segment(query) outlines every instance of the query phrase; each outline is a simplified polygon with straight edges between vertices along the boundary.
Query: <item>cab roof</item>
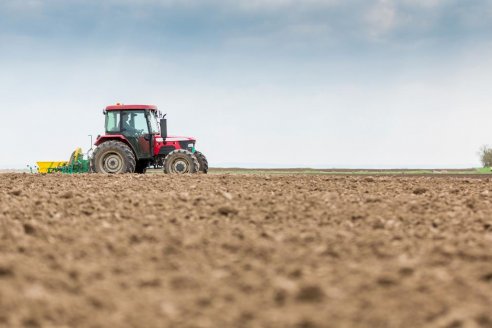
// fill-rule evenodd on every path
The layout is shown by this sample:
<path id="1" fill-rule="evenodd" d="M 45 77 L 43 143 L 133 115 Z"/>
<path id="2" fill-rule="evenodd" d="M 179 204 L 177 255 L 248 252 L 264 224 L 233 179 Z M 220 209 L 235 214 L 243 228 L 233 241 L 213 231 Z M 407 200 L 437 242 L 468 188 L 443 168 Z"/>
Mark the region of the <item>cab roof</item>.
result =
<path id="1" fill-rule="evenodd" d="M 157 110 L 157 107 L 153 105 L 129 105 L 118 104 L 114 105 L 111 105 L 106 107 L 107 112 L 108 111 L 123 110 Z"/>

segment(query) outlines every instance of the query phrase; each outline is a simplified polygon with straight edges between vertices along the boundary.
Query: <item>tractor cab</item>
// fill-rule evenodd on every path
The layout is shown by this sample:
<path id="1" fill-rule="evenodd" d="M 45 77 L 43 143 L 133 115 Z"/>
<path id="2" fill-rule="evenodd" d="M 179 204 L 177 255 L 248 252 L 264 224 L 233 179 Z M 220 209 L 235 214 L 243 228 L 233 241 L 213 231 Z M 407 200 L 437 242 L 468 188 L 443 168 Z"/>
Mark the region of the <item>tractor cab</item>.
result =
<path id="1" fill-rule="evenodd" d="M 138 108 L 134 106 L 130 109 L 120 108 L 124 106 L 116 106 L 119 108 L 113 109 L 111 105 L 105 111 L 105 131 L 107 136 L 123 136 L 129 143 L 138 158 L 145 159 L 150 159 L 154 157 L 152 144 L 156 136 L 160 136 L 161 133 L 156 110 L 149 108 Z"/>
<path id="2" fill-rule="evenodd" d="M 122 173 L 129 172 L 144 173 L 149 165 L 156 167 L 163 166 L 166 173 L 195 173 L 199 171 L 206 173 L 208 166 L 205 156 L 195 149 L 196 139 L 188 137 L 171 137 L 167 135 L 167 120 L 161 115 L 156 106 L 150 105 L 124 105 L 119 104 L 112 106 L 107 106 L 104 111 L 105 119 L 105 134 L 98 137 L 95 144 L 97 147 L 93 155 L 93 168 L 96 172 L 107 173 Z M 111 150 L 102 151 L 107 148 Z M 175 161 L 172 159 L 180 159 Z"/>

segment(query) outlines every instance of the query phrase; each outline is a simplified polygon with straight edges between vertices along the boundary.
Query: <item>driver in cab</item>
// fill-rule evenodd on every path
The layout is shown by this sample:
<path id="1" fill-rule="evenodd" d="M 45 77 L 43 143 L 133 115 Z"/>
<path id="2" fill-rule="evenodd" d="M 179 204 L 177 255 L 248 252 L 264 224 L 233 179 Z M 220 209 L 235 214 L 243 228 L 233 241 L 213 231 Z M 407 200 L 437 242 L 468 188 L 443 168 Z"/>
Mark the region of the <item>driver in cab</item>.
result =
<path id="1" fill-rule="evenodd" d="M 128 133 L 131 134 L 139 134 L 139 131 L 135 128 L 134 119 L 134 114 L 123 114 L 123 131 Z"/>

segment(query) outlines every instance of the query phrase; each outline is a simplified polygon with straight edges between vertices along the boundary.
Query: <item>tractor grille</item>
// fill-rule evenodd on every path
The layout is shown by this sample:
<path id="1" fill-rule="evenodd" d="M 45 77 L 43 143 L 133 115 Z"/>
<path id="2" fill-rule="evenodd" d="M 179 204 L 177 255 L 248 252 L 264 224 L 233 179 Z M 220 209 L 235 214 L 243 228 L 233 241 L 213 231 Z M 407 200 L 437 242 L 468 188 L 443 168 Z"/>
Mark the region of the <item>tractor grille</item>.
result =
<path id="1" fill-rule="evenodd" d="M 194 145 L 194 141 L 179 141 L 180 147 L 183 149 L 190 150 L 188 151 L 193 151 Z"/>
<path id="2" fill-rule="evenodd" d="M 166 155 L 175 150 L 175 147 L 173 146 L 165 146 L 160 148 L 159 155 Z"/>

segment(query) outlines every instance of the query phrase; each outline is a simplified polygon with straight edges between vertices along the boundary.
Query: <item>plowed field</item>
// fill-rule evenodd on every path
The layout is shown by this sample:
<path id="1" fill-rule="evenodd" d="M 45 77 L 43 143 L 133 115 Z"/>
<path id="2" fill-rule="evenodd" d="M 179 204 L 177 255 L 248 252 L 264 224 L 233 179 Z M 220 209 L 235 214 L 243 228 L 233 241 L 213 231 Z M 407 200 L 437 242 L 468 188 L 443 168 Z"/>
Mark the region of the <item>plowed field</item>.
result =
<path id="1" fill-rule="evenodd" d="M 1 174 L 0 179 L 0 327 L 492 327 L 492 184 L 489 178 L 427 177 L 365 177 L 309 175 L 212 175 L 183 176 L 147 175 L 106 176 L 92 175 L 67 176 L 57 175 Z"/>

